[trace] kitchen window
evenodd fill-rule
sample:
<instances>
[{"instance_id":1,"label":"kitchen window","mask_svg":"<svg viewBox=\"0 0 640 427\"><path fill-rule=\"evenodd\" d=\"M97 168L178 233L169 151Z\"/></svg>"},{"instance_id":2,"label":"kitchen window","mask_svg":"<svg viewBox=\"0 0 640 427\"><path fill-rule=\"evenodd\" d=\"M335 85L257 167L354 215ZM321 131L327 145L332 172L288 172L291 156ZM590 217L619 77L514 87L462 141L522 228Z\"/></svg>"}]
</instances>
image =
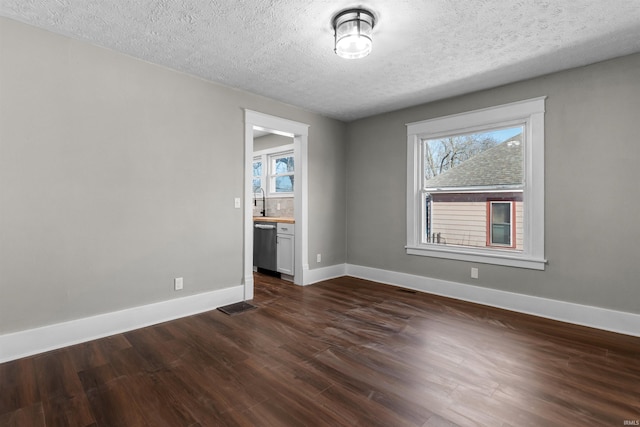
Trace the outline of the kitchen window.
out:
<instances>
[{"instance_id":1,"label":"kitchen window","mask_svg":"<svg viewBox=\"0 0 640 427\"><path fill-rule=\"evenodd\" d=\"M544 97L408 124L407 244L406 249L408 254L544 270L545 261L544 256Z\"/></svg>"},{"instance_id":2,"label":"kitchen window","mask_svg":"<svg viewBox=\"0 0 640 427\"><path fill-rule=\"evenodd\" d=\"M256 193L263 189L267 197L294 197L295 172L294 153L291 146L278 147L254 152L253 167L253 192Z\"/></svg>"},{"instance_id":3,"label":"kitchen window","mask_svg":"<svg viewBox=\"0 0 640 427\"><path fill-rule=\"evenodd\" d=\"M270 194L276 194L281 197L284 194L293 195L294 187L294 159L293 152L283 153L269 156L270 172L270 186L269 190Z\"/></svg>"}]
</instances>

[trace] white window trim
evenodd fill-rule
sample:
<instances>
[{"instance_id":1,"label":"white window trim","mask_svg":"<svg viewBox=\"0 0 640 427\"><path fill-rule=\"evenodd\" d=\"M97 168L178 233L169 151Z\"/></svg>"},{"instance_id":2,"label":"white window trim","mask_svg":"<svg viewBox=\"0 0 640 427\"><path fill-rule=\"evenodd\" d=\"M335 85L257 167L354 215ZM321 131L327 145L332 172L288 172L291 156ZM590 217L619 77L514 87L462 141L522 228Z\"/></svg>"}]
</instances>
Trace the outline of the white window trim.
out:
<instances>
[{"instance_id":1,"label":"white window trim","mask_svg":"<svg viewBox=\"0 0 640 427\"><path fill-rule=\"evenodd\" d=\"M498 106L407 124L407 241L406 250L407 254L533 269L544 270L546 262L544 255L544 128L545 96ZM515 253L511 250L488 249L446 246L429 243L422 243L421 234L423 230L421 210L423 201L423 179L422 140L433 139L454 134L470 133L490 129L507 127L514 125L524 125L525 133L525 177L524 190L526 200L523 206L524 222L524 246L521 252Z\"/></svg>"},{"instance_id":2,"label":"white window trim","mask_svg":"<svg viewBox=\"0 0 640 427\"><path fill-rule=\"evenodd\" d=\"M294 192L282 192L278 193L272 190L272 178L278 175L271 175L271 158L275 156L286 154L294 156L294 144L287 144L289 145L279 146L272 148L256 151L253 154L253 160L261 159L263 167L262 183L266 198L290 198L294 197ZM295 170L293 174L295 177Z\"/></svg>"}]
</instances>

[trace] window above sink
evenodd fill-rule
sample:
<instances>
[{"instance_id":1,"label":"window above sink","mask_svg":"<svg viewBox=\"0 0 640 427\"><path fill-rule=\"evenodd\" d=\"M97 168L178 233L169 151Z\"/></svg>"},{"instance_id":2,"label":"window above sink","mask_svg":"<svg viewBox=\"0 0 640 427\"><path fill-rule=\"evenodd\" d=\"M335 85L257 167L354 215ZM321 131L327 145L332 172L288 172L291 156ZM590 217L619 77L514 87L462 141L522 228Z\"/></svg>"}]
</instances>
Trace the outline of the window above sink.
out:
<instances>
[{"instance_id":1,"label":"window above sink","mask_svg":"<svg viewBox=\"0 0 640 427\"><path fill-rule=\"evenodd\" d=\"M270 149L254 152L253 165L253 193L260 192L260 187L264 190L266 197L293 197L294 193L295 173L294 156L293 145L277 147Z\"/></svg>"}]
</instances>

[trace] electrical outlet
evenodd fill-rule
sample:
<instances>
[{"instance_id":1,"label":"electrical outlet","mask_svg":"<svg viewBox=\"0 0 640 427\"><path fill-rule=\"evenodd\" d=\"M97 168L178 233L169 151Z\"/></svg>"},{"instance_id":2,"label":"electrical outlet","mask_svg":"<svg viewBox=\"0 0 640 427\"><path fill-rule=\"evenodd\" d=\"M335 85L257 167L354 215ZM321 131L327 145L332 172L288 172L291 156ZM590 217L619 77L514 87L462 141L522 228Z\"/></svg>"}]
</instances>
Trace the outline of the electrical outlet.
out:
<instances>
[{"instance_id":1,"label":"electrical outlet","mask_svg":"<svg viewBox=\"0 0 640 427\"><path fill-rule=\"evenodd\" d=\"M174 290L178 291L183 289L183 278L181 277L179 278L175 278L174 281Z\"/></svg>"},{"instance_id":2,"label":"electrical outlet","mask_svg":"<svg viewBox=\"0 0 640 427\"><path fill-rule=\"evenodd\" d=\"M471 278L475 279L479 279L478 278L479 271L478 268L471 267Z\"/></svg>"},{"instance_id":3,"label":"electrical outlet","mask_svg":"<svg viewBox=\"0 0 640 427\"><path fill-rule=\"evenodd\" d=\"M317 255L317 263L320 263L322 258L320 253L318 254Z\"/></svg>"},{"instance_id":4,"label":"electrical outlet","mask_svg":"<svg viewBox=\"0 0 640 427\"><path fill-rule=\"evenodd\" d=\"M236 208L240 208L241 206L241 199L237 197L234 200L234 207Z\"/></svg>"}]
</instances>

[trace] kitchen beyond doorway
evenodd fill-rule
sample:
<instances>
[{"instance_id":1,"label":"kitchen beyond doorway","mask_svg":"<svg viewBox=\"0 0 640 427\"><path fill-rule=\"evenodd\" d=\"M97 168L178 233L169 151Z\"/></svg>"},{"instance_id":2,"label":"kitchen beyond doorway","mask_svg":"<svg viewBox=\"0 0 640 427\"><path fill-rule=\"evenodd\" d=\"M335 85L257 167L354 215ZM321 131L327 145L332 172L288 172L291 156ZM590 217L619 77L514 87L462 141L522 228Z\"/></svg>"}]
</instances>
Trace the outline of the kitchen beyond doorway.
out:
<instances>
[{"instance_id":1,"label":"kitchen beyond doorway","mask_svg":"<svg viewBox=\"0 0 640 427\"><path fill-rule=\"evenodd\" d=\"M291 164L294 168L292 191L290 195L278 194L287 192L285 187L279 186L276 192L272 191L271 197L267 197L268 187L265 193L264 209L258 207L257 211L264 210L260 215L274 214L269 211L269 199L273 199L273 210L278 211L278 198L289 198L293 205L293 215L289 214L284 210L289 208L280 200L280 218L286 215L292 217L295 222L292 240L294 249L293 278L295 285L305 285L304 270L303 265L308 265L308 174L307 170L308 158L308 139L309 125L245 109L245 188L244 247L244 264L243 271L245 294L245 299L250 299L253 295L253 219L255 212L253 188L254 132L264 132L258 139L268 134L287 137L289 141L293 140L293 155ZM262 183L285 176L281 181L287 182L286 176L288 171L280 171L272 176L268 176L265 168L264 177ZM261 148L278 147L277 137L268 137ZM272 146L267 146L268 138L272 139Z\"/></svg>"}]
</instances>

